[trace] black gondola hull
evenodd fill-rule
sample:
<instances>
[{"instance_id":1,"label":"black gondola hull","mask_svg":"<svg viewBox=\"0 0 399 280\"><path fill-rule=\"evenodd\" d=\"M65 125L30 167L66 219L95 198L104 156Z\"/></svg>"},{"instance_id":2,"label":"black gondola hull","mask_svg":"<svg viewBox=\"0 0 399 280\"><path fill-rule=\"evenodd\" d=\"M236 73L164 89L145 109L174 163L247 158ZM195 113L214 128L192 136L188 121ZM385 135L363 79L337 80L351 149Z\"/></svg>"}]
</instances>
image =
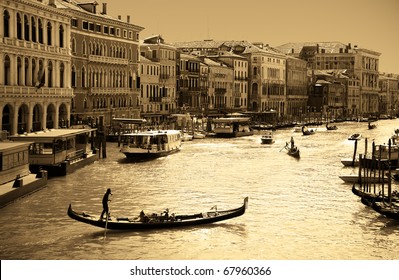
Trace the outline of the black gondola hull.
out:
<instances>
[{"instance_id":1,"label":"black gondola hull","mask_svg":"<svg viewBox=\"0 0 399 280\"><path fill-rule=\"evenodd\" d=\"M114 220L108 220L108 223L104 220L99 220L97 217L83 213L78 213L73 210L70 204L67 213L69 217L75 220L98 227L113 230L148 230L155 229L174 228L188 226L195 226L214 223L238 217L244 214L248 204L248 197L246 197L242 206L238 208L234 209L216 212L216 211L202 213L191 215L176 215L173 221L173 220L149 222L141 222L124 218L117 218Z\"/></svg>"}]
</instances>

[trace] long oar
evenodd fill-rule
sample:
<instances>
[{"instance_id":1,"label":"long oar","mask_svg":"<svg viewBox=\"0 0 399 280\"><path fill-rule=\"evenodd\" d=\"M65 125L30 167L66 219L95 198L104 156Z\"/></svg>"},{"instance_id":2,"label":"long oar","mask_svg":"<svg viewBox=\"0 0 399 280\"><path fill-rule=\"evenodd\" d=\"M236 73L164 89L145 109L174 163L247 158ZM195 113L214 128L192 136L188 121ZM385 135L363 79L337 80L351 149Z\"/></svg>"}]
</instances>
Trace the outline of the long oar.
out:
<instances>
[{"instance_id":1,"label":"long oar","mask_svg":"<svg viewBox=\"0 0 399 280\"><path fill-rule=\"evenodd\" d=\"M283 147L279 152L280 152L287 147L287 145Z\"/></svg>"},{"instance_id":2,"label":"long oar","mask_svg":"<svg viewBox=\"0 0 399 280\"><path fill-rule=\"evenodd\" d=\"M110 209L110 202L112 201L109 201L108 206L108 210L106 214L106 219L105 228L104 235L104 239L106 238L106 234L108 221Z\"/></svg>"}]
</instances>

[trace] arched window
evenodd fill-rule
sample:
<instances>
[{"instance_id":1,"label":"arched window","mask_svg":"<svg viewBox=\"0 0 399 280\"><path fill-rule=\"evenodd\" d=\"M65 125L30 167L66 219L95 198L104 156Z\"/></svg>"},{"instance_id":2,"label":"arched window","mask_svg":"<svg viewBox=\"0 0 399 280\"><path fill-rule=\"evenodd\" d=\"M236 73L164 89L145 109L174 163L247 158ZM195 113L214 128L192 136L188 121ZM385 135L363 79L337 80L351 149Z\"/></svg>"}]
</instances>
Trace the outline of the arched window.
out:
<instances>
[{"instance_id":1,"label":"arched window","mask_svg":"<svg viewBox=\"0 0 399 280\"><path fill-rule=\"evenodd\" d=\"M8 11L6 10L4 10L3 15L3 19L4 33L4 37L10 37L10 16Z\"/></svg>"},{"instance_id":2,"label":"arched window","mask_svg":"<svg viewBox=\"0 0 399 280\"><path fill-rule=\"evenodd\" d=\"M76 87L76 71L75 66L72 66L71 79L71 85L72 87Z\"/></svg>"},{"instance_id":3,"label":"arched window","mask_svg":"<svg viewBox=\"0 0 399 280\"><path fill-rule=\"evenodd\" d=\"M36 42L36 22L34 17L32 15L31 20L31 26L32 42Z\"/></svg>"},{"instance_id":4,"label":"arched window","mask_svg":"<svg viewBox=\"0 0 399 280\"><path fill-rule=\"evenodd\" d=\"M4 59L4 84L7 85L11 85L10 76L10 69L11 63L10 59L8 55L6 55Z\"/></svg>"},{"instance_id":5,"label":"arched window","mask_svg":"<svg viewBox=\"0 0 399 280\"><path fill-rule=\"evenodd\" d=\"M24 74L24 78L25 76L23 83L23 85L27 86L28 85L29 69L29 59L25 57L24 62L24 70L23 68Z\"/></svg>"},{"instance_id":6,"label":"arched window","mask_svg":"<svg viewBox=\"0 0 399 280\"><path fill-rule=\"evenodd\" d=\"M22 65L22 61L20 57L18 57L17 60L17 85L21 86L23 82L22 79L22 72L23 70Z\"/></svg>"},{"instance_id":7,"label":"arched window","mask_svg":"<svg viewBox=\"0 0 399 280\"><path fill-rule=\"evenodd\" d=\"M37 60L33 59L32 60L31 64L32 62L31 77L31 85L35 85L36 81L35 73L36 69L36 61Z\"/></svg>"},{"instance_id":8,"label":"arched window","mask_svg":"<svg viewBox=\"0 0 399 280\"><path fill-rule=\"evenodd\" d=\"M27 16L25 14L24 19L24 36L25 34L24 39L27 41L31 40L29 38L29 20Z\"/></svg>"},{"instance_id":9,"label":"arched window","mask_svg":"<svg viewBox=\"0 0 399 280\"><path fill-rule=\"evenodd\" d=\"M41 19L38 19L38 42L42 44L44 43L43 38L43 23Z\"/></svg>"},{"instance_id":10,"label":"arched window","mask_svg":"<svg viewBox=\"0 0 399 280\"><path fill-rule=\"evenodd\" d=\"M64 27L61 25L60 24L59 31L59 45L62 49L64 46Z\"/></svg>"},{"instance_id":11,"label":"arched window","mask_svg":"<svg viewBox=\"0 0 399 280\"><path fill-rule=\"evenodd\" d=\"M71 42L71 46L72 54L76 54L76 42L75 38L72 38Z\"/></svg>"},{"instance_id":12,"label":"arched window","mask_svg":"<svg viewBox=\"0 0 399 280\"><path fill-rule=\"evenodd\" d=\"M85 88L86 86L86 73L85 68L82 68L82 75L81 79L82 77L81 84L82 88Z\"/></svg>"},{"instance_id":13,"label":"arched window","mask_svg":"<svg viewBox=\"0 0 399 280\"><path fill-rule=\"evenodd\" d=\"M47 43L48 45L52 45L52 26L50 22L48 22L47 27Z\"/></svg>"},{"instance_id":14,"label":"arched window","mask_svg":"<svg viewBox=\"0 0 399 280\"><path fill-rule=\"evenodd\" d=\"M86 42L84 40L82 43L82 54L85 55L87 54L86 46Z\"/></svg>"},{"instance_id":15,"label":"arched window","mask_svg":"<svg viewBox=\"0 0 399 280\"><path fill-rule=\"evenodd\" d=\"M64 88L64 78L65 68L63 63L61 63L60 66L60 88Z\"/></svg>"},{"instance_id":16,"label":"arched window","mask_svg":"<svg viewBox=\"0 0 399 280\"><path fill-rule=\"evenodd\" d=\"M48 79L47 78L48 85L46 86L50 87L53 87L53 82L52 78L53 66L51 61L49 61L48 64L48 69L47 67L48 73L48 77L47 75Z\"/></svg>"},{"instance_id":17,"label":"arched window","mask_svg":"<svg viewBox=\"0 0 399 280\"><path fill-rule=\"evenodd\" d=\"M17 15L17 39L21 40L23 39L22 34L22 29L23 27L21 15L18 12Z\"/></svg>"}]
</instances>

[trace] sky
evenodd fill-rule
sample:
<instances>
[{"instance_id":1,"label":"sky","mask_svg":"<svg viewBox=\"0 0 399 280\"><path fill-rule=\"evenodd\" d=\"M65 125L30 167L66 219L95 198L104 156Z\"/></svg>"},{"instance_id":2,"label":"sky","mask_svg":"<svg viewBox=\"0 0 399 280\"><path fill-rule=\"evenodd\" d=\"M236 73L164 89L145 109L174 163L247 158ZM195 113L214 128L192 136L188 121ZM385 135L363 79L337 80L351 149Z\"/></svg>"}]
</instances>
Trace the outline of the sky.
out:
<instances>
[{"instance_id":1,"label":"sky","mask_svg":"<svg viewBox=\"0 0 399 280\"><path fill-rule=\"evenodd\" d=\"M263 42L275 47L290 42L323 42L338 41L342 43L354 45L381 53L380 60L380 72L399 74L399 0L261 0L199 0L195 1L185 0L152 0L148 1L126 0L99 0L99 9L102 9L102 3L107 2L107 14L116 18L120 15L124 21L129 14L131 23L145 28L140 35L141 39L158 34L162 35L166 43L203 40L209 39L218 40L245 40L251 42Z\"/></svg>"}]
</instances>

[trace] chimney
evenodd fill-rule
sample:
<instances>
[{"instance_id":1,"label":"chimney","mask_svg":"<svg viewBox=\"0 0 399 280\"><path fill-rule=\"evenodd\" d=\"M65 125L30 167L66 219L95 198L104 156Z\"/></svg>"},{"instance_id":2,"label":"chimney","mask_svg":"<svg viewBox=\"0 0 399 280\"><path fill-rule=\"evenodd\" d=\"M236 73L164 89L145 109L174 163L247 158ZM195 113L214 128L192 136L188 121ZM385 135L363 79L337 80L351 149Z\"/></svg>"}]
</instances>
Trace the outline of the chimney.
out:
<instances>
[{"instance_id":1,"label":"chimney","mask_svg":"<svg viewBox=\"0 0 399 280\"><path fill-rule=\"evenodd\" d=\"M348 43L348 49L351 49L351 43Z\"/></svg>"},{"instance_id":2,"label":"chimney","mask_svg":"<svg viewBox=\"0 0 399 280\"><path fill-rule=\"evenodd\" d=\"M127 23L130 23L130 15L127 15Z\"/></svg>"},{"instance_id":3,"label":"chimney","mask_svg":"<svg viewBox=\"0 0 399 280\"><path fill-rule=\"evenodd\" d=\"M121 20L121 15L118 15L118 20Z\"/></svg>"},{"instance_id":4,"label":"chimney","mask_svg":"<svg viewBox=\"0 0 399 280\"><path fill-rule=\"evenodd\" d=\"M106 15L107 13L107 3L103 3L102 7L103 9L102 14Z\"/></svg>"},{"instance_id":5,"label":"chimney","mask_svg":"<svg viewBox=\"0 0 399 280\"><path fill-rule=\"evenodd\" d=\"M55 2L55 0L49 0L49 4L48 5L52 7L56 7ZM41 0L40 2L42 2Z\"/></svg>"}]
</instances>

